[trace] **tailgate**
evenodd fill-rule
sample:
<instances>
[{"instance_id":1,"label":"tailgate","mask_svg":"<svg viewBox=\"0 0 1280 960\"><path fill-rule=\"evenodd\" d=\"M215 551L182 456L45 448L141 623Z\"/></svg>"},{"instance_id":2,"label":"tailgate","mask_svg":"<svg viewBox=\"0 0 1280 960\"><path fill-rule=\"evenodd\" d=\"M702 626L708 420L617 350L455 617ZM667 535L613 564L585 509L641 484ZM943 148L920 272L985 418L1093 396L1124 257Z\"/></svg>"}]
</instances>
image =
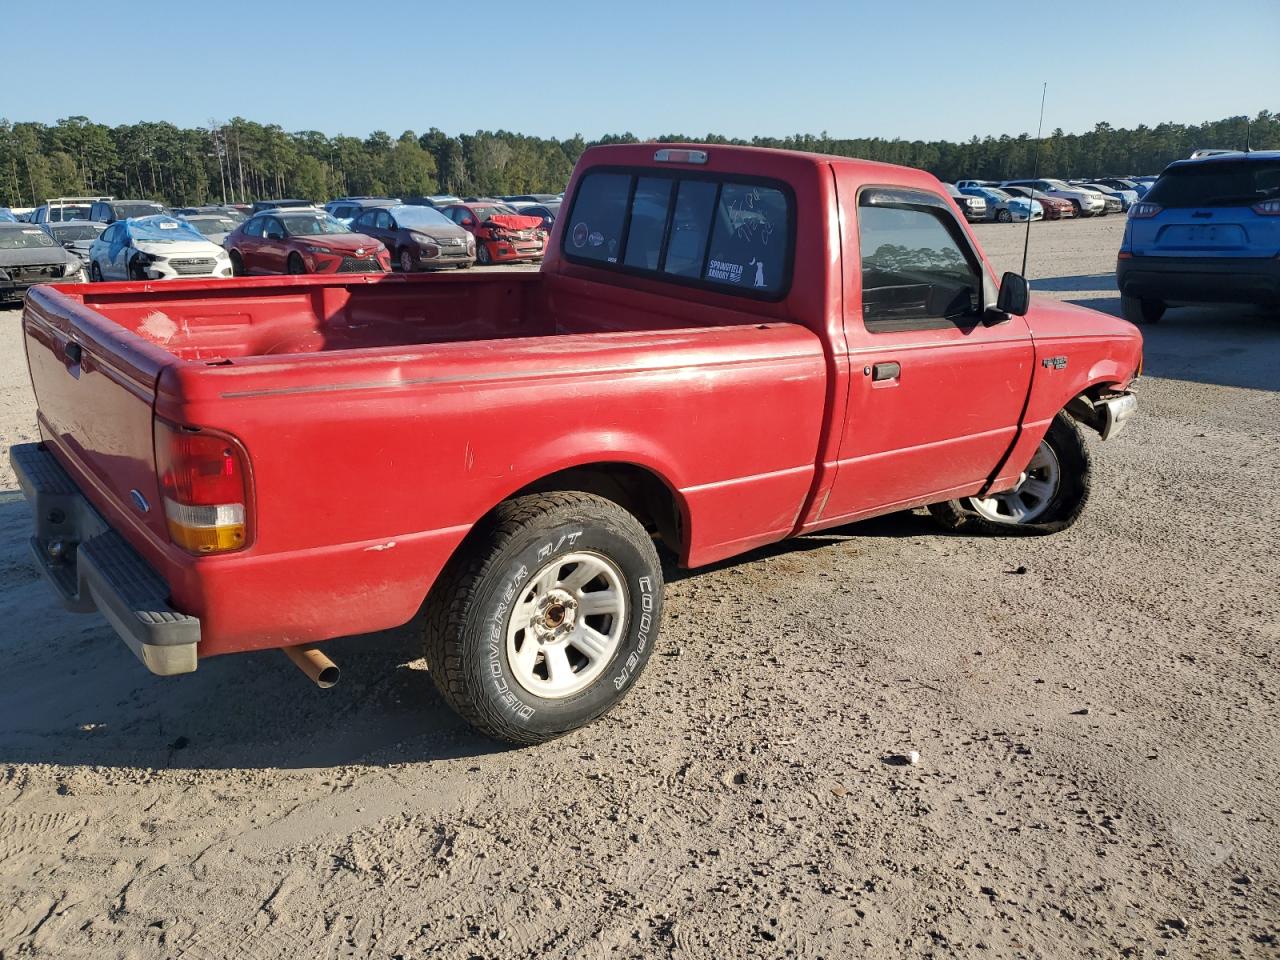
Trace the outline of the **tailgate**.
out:
<instances>
[{"instance_id":1,"label":"tailgate","mask_svg":"<svg viewBox=\"0 0 1280 960\"><path fill-rule=\"evenodd\" d=\"M99 508L107 497L166 540L167 533L154 461L152 415L157 380L163 367L175 361L171 355L112 322L109 317L85 306L78 298L45 286L33 289L23 310L23 332L42 436L73 475L87 475L91 481L83 491Z\"/></svg>"}]
</instances>

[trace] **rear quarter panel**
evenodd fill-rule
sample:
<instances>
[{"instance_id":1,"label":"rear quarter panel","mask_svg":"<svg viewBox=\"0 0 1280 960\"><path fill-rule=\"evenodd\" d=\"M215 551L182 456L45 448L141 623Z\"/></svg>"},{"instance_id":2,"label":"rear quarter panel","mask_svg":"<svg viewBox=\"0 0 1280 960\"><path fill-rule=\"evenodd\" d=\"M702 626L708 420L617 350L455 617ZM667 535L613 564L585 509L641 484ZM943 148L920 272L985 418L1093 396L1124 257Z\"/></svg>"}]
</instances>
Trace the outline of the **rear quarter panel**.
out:
<instances>
[{"instance_id":1,"label":"rear quarter panel","mask_svg":"<svg viewBox=\"0 0 1280 960\"><path fill-rule=\"evenodd\" d=\"M684 560L704 563L790 534L812 482L826 392L823 349L817 335L793 324L772 323L704 329L586 334L438 345L429 350L365 350L313 359L260 357L221 366L187 364L168 368L161 377L156 413L174 422L223 429L239 437L248 452L255 490L252 544L239 554L173 563L166 569L178 608L201 616L205 629L204 655L315 640L395 626L412 618L440 569L476 521L510 494L557 470L597 462L626 462L650 470L672 490L683 516Z\"/></svg>"}]
</instances>

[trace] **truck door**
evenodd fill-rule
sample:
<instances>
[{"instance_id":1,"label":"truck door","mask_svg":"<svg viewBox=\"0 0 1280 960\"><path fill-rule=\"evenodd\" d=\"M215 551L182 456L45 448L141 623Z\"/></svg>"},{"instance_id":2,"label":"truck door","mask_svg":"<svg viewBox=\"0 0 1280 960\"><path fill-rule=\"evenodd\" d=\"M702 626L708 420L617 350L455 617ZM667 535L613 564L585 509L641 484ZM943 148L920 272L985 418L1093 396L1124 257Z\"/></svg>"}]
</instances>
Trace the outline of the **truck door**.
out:
<instances>
[{"instance_id":1,"label":"truck door","mask_svg":"<svg viewBox=\"0 0 1280 960\"><path fill-rule=\"evenodd\" d=\"M863 186L838 184L844 215L846 278L845 330L849 356L850 386L836 477L820 517L822 525L884 511L891 507L972 494L993 475L1015 440L1030 385L1034 350L1024 318L985 312L993 306L998 287L945 197L929 190Z\"/></svg>"}]
</instances>

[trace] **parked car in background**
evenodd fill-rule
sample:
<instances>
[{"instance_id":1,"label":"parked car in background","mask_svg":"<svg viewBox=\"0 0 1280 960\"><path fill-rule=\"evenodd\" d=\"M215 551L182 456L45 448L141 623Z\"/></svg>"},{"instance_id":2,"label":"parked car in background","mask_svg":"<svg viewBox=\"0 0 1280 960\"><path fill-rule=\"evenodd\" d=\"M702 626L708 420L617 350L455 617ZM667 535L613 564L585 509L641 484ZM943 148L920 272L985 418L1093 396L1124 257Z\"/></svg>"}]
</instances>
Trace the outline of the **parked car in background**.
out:
<instances>
[{"instance_id":1,"label":"parked car in background","mask_svg":"<svg viewBox=\"0 0 1280 960\"><path fill-rule=\"evenodd\" d=\"M217 213L201 213L188 215L181 218L193 227L208 240L221 246L227 237L241 222L224 212Z\"/></svg>"},{"instance_id":2,"label":"parked car in background","mask_svg":"<svg viewBox=\"0 0 1280 960\"><path fill-rule=\"evenodd\" d=\"M90 251L92 244L104 230L107 225L92 221L66 221L42 224L42 229L52 237L57 244L78 256L87 270L90 262Z\"/></svg>"},{"instance_id":3,"label":"parked car in background","mask_svg":"<svg viewBox=\"0 0 1280 960\"><path fill-rule=\"evenodd\" d=\"M313 201L293 198L282 199L262 200L256 201L252 204L251 211L254 215L265 210L287 208L315 208Z\"/></svg>"},{"instance_id":4,"label":"parked car in background","mask_svg":"<svg viewBox=\"0 0 1280 960\"><path fill-rule=\"evenodd\" d=\"M286 208L262 211L238 226L224 242L236 275L331 273L384 273L390 271L390 255L385 245L373 238L353 231L320 208Z\"/></svg>"},{"instance_id":5,"label":"parked car in background","mask_svg":"<svg viewBox=\"0 0 1280 960\"><path fill-rule=\"evenodd\" d=\"M1043 219L1044 209L1040 202L1026 197L1011 194L996 187L978 186L960 187L961 192L968 196L983 198L986 203L986 216L988 220L1004 223L1017 222L1025 222L1029 216L1032 221Z\"/></svg>"},{"instance_id":6,"label":"parked car in background","mask_svg":"<svg viewBox=\"0 0 1280 960\"><path fill-rule=\"evenodd\" d=\"M374 207L381 207L395 205L401 202L398 198L386 197L344 197L335 199L324 205L324 209L337 220L349 226L354 219L367 209Z\"/></svg>"},{"instance_id":7,"label":"parked car in background","mask_svg":"<svg viewBox=\"0 0 1280 960\"><path fill-rule=\"evenodd\" d=\"M540 259L544 253L547 235L537 217L523 216L506 204L494 201L476 201L448 206L442 211L454 222L472 234L476 242L476 261L479 265Z\"/></svg>"},{"instance_id":8,"label":"parked car in background","mask_svg":"<svg viewBox=\"0 0 1280 960\"><path fill-rule=\"evenodd\" d=\"M1242 303L1280 307L1280 150L1214 154L1191 160L1175 161L1163 172L1144 200L1131 207L1117 260L1117 276L1123 315L1132 322L1157 323L1171 302Z\"/></svg>"},{"instance_id":9,"label":"parked car in background","mask_svg":"<svg viewBox=\"0 0 1280 960\"><path fill-rule=\"evenodd\" d=\"M533 203L545 203L559 199L561 195L553 194L526 194L524 195L508 195L497 198L505 202L512 203L522 202Z\"/></svg>"},{"instance_id":10,"label":"parked car in background","mask_svg":"<svg viewBox=\"0 0 1280 960\"><path fill-rule=\"evenodd\" d=\"M998 181L978 180L960 180L956 182L957 188L963 190L967 188L982 187L991 187L998 186Z\"/></svg>"},{"instance_id":11,"label":"parked car in background","mask_svg":"<svg viewBox=\"0 0 1280 960\"><path fill-rule=\"evenodd\" d=\"M352 221L352 229L382 243L391 253L392 263L406 274L422 269L470 268L476 259L476 242L472 234L435 208L421 205L396 204L391 206L367 209Z\"/></svg>"},{"instance_id":12,"label":"parked car in background","mask_svg":"<svg viewBox=\"0 0 1280 960\"><path fill-rule=\"evenodd\" d=\"M967 194L959 190L955 185L948 183L943 183L943 188L954 201L966 219L971 222L981 222L987 219L987 204L985 198L974 195Z\"/></svg>"},{"instance_id":13,"label":"parked car in background","mask_svg":"<svg viewBox=\"0 0 1280 960\"><path fill-rule=\"evenodd\" d=\"M542 222L541 227L549 234L560 211L560 201L552 200L545 203L515 202L510 204L519 214L526 216L538 216Z\"/></svg>"},{"instance_id":14,"label":"parked car in background","mask_svg":"<svg viewBox=\"0 0 1280 960\"><path fill-rule=\"evenodd\" d=\"M462 202L461 198L454 195L440 194L441 195L419 196L404 197L402 202L407 205L422 206L431 206L439 208L457 203Z\"/></svg>"},{"instance_id":15,"label":"parked car in background","mask_svg":"<svg viewBox=\"0 0 1280 960\"><path fill-rule=\"evenodd\" d=\"M237 224L247 219L247 214L231 205L201 205L173 209L172 214L176 216L209 215L221 215L229 217Z\"/></svg>"},{"instance_id":16,"label":"parked car in background","mask_svg":"<svg viewBox=\"0 0 1280 960\"><path fill-rule=\"evenodd\" d=\"M1081 185L1101 192L1105 198L1111 198L1118 202L1121 212L1127 212L1130 207L1140 199L1138 192L1131 188L1116 188L1104 183L1093 181L1081 181ZM1108 212L1112 212L1110 206Z\"/></svg>"},{"instance_id":17,"label":"parked car in background","mask_svg":"<svg viewBox=\"0 0 1280 960\"><path fill-rule=\"evenodd\" d=\"M144 218L158 216L171 216L169 209L162 203L149 200L120 200L108 199L92 203L88 219L107 224L131 218Z\"/></svg>"},{"instance_id":18,"label":"parked car in background","mask_svg":"<svg viewBox=\"0 0 1280 960\"><path fill-rule=\"evenodd\" d=\"M1095 184L1091 182L1082 180L1071 180L1068 185L1075 187L1091 190L1102 195L1104 201L1106 214L1119 213L1127 209L1125 198L1118 193L1104 186Z\"/></svg>"},{"instance_id":19,"label":"parked car in background","mask_svg":"<svg viewBox=\"0 0 1280 960\"><path fill-rule=\"evenodd\" d=\"M1140 200L1150 188L1150 184L1131 179L1106 177L1096 179L1090 182L1107 186L1119 192L1131 191L1136 195L1136 199Z\"/></svg>"},{"instance_id":20,"label":"parked car in background","mask_svg":"<svg viewBox=\"0 0 1280 960\"><path fill-rule=\"evenodd\" d=\"M85 278L82 262L79 257L63 248L41 227L28 224L0 222L0 302L21 300L28 288L35 284L47 282L72 283L83 282Z\"/></svg>"},{"instance_id":21,"label":"parked car in background","mask_svg":"<svg viewBox=\"0 0 1280 960\"><path fill-rule=\"evenodd\" d=\"M0 207L0 222L13 223L19 222L18 217L13 214L10 208L6 207Z\"/></svg>"},{"instance_id":22,"label":"parked car in background","mask_svg":"<svg viewBox=\"0 0 1280 960\"><path fill-rule=\"evenodd\" d=\"M1000 184L1002 189L1014 186L1038 190L1053 198L1065 200L1073 206L1076 216L1086 216L1104 215L1106 211L1106 204L1101 193L1079 187L1074 187L1060 180L1054 179L1038 179L1036 180L1007 180Z\"/></svg>"},{"instance_id":23,"label":"parked car in background","mask_svg":"<svg viewBox=\"0 0 1280 960\"><path fill-rule=\"evenodd\" d=\"M231 264L227 254L221 247L207 239L188 223L166 214L119 220L108 225L90 247L90 278L95 281L112 280L167 280L191 277L228 277L232 275Z\"/></svg>"},{"instance_id":24,"label":"parked car in background","mask_svg":"<svg viewBox=\"0 0 1280 960\"><path fill-rule=\"evenodd\" d=\"M999 188L1004 192L1011 195L1035 200L1041 205L1043 213L1043 219L1050 220L1070 219L1076 217L1076 209L1074 204L1067 200L1053 197L1046 193L1029 187L1006 185Z\"/></svg>"},{"instance_id":25,"label":"parked car in background","mask_svg":"<svg viewBox=\"0 0 1280 960\"><path fill-rule=\"evenodd\" d=\"M76 220L92 220L93 206L104 198L86 197L66 197L64 198L52 198L33 210L26 219L30 223L40 224Z\"/></svg>"}]
</instances>

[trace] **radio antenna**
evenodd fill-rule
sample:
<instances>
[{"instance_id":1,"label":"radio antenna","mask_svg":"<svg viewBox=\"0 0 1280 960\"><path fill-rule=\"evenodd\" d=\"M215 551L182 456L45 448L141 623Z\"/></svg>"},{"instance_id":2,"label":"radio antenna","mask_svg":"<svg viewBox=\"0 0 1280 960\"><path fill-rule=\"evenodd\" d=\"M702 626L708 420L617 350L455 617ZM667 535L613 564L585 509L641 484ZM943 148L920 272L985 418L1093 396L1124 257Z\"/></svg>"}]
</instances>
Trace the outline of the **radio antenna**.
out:
<instances>
[{"instance_id":1,"label":"radio antenna","mask_svg":"<svg viewBox=\"0 0 1280 960\"><path fill-rule=\"evenodd\" d=\"M1033 181L1038 179L1038 173L1045 103L1047 92L1047 82L1044 82L1042 88L1042 98L1033 167ZM1032 218L1032 208L1035 202L1034 194L1035 188L1033 183L1031 190L1031 195L1028 209L1021 274L1024 278L1026 276L1030 233Z\"/></svg>"}]
</instances>

